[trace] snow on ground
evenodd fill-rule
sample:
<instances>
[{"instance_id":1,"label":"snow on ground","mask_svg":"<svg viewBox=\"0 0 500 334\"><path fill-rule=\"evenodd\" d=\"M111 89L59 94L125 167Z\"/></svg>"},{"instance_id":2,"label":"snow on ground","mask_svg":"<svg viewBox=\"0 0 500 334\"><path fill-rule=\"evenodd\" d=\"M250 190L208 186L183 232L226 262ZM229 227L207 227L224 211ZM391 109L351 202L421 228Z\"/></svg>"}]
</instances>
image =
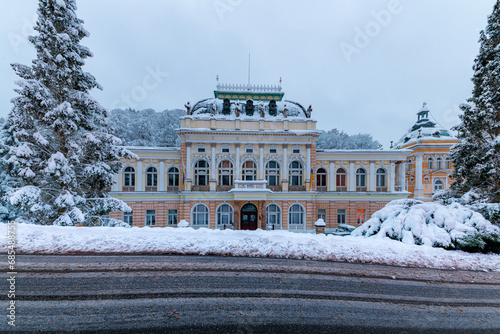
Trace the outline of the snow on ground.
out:
<instances>
[{"instance_id":1,"label":"snow on ground","mask_svg":"<svg viewBox=\"0 0 500 334\"><path fill-rule=\"evenodd\" d=\"M239 231L165 227L145 228L45 226L17 224L17 252L25 254L108 254L112 253L139 254L151 253L156 254L188 254L234 256L269 257L358 262L404 266L492 271L500 271L500 255L488 254L475 254L458 251L449 251L428 246L409 245L385 238L369 238L349 236L317 235L284 231ZM0 224L0 249L6 252L7 242L7 224Z\"/></svg>"}]
</instances>

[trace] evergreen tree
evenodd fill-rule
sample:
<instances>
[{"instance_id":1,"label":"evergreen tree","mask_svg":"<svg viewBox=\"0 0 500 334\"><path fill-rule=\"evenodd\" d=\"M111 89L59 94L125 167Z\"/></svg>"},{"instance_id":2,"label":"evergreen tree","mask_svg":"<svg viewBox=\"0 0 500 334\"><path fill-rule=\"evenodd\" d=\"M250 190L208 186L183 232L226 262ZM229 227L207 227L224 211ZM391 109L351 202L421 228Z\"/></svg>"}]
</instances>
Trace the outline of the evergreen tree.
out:
<instances>
[{"instance_id":1,"label":"evergreen tree","mask_svg":"<svg viewBox=\"0 0 500 334\"><path fill-rule=\"evenodd\" d=\"M469 103L460 105L464 113L460 117L462 122L454 128L458 133L458 138L462 140L450 154L455 167L454 177L455 181L451 187L458 193L455 195L461 195L471 190L482 195L482 199L492 202L500 202L500 119L499 114L500 108L500 3L498 0L494 7L493 12L489 17L486 29L480 33L480 49L479 54L475 60L473 81L474 87Z\"/></svg>"},{"instance_id":2,"label":"evergreen tree","mask_svg":"<svg viewBox=\"0 0 500 334\"><path fill-rule=\"evenodd\" d=\"M36 48L37 56L31 67L19 64L12 65L20 80L16 81L18 96L12 99L14 106L7 120L10 128L2 142L10 144L10 150L2 155L2 160L8 164L8 172L16 174L16 186L8 192L9 203L20 210L20 216L35 223L71 225L77 223L91 224L99 216L111 211L130 210L126 203L109 197L107 190L113 183L113 177L121 168L120 158L134 158L133 154L121 147L121 140L108 133L108 112L88 94L92 88L101 88L92 75L82 70L85 58L93 56L89 49L79 44L81 40L89 35L82 25L83 21L76 17L76 0L40 0L35 28L38 34L29 38Z\"/></svg>"}]
</instances>

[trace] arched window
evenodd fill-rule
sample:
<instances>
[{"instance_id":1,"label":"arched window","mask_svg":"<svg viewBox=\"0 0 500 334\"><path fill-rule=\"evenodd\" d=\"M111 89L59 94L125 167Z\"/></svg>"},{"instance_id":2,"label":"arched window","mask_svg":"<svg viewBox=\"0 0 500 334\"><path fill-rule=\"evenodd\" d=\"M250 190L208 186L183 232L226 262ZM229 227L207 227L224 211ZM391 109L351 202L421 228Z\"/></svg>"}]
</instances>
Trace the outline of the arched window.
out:
<instances>
[{"instance_id":1,"label":"arched window","mask_svg":"<svg viewBox=\"0 0 500 334\"><path fill-rule=\"evenodd\" d=\"M129 166L130 167L126 167L124 171L124 184L123 191L135 191L135 170L134 168Z\"/></svg>"},{"instance_id":2,"label":"arched window","mask_svg":"<svg viewBox=\"0 0 500 334\"><path fill-rule=\"evenodd\" d=\"M445 159L445 169L451 169L451 162L449 157L448 155Z\"/></svg>"},{"instance_id":3,"label":"arched window","mask_svg":"<svg viewBox=\"0 0 500 334\"><path fill-rule=\"evenodd\" d=\"M366 171L362 168L358 168L356 171L356 187L358 188L362 188L366 187ZM361 189L357 189L357 191L367 191L362 189Z\"/></svg>"},{"instance_id":4,"label":"arched window","mask_svg":"<svg viewBox=\"0 0 500 334\"><path fill-rule=\"evenodd\" d=\"M203 204L198 204L193 207L192 211L192 215L191 219L193 227L208 227L209 225L209 210L207 206Z\"/></svg>"},{"instance_id":5,"label":"arched window","mask_svg":"<svg viewBox=\"0 0 500 334\"><path fill-rule=\"evenodd\" d=\"M346 184L346 170L343 168L339 168L336 172L336 191L347 191Z\"/></svg>"},{"instance_id":6,"label":"arched window","mask_svg":"<svg viewBox=\"0 0 500 334\"><path fill-rule=\"evenodd\" d=\"M218 176L218 185L221 186L232 186L233 184L233 164L229 161L225 160L220 162L218 170L219 175Z\"/></svg>"},{"instance_id":7,"label":"arched window","mask_svg":"<svg viewBox=\"0 0 500 334\"><path fill-rule=\"evenodd\" d=\"M268 186L279 186L280 184L280 168L279 164L275 161L270 161L266 164L265 169L265 171L267 183Z\"/></svg>"},{"instance_id":8,"label":"arched window","mask_svg":"<svg viewBox=\"0 0 500 334\"><path fill-rule=\"evenodd\" d=\"M196 162L194 169L195 181L195 185L198 186L207 186L209 183L209 163L204 160L200 160Z\"/></svg>"},{"instance_id":9,"label":"arched window","mask_svg":"<svg viewBox=\"0 0 500 334\"><path fill-rule=\"evenodd\" d=\"M232 228L233 226L233 208L228 204L221 204L217 209L217 228L223 229L228 228Z\"/></svg>"},{"instance_id":10,"label":"arched window","mask_svg":"<svg viewBox=\"0 0 500 334\"><path fill-rule=\"evenodd\" d=\"M253 181L257 179L257 168L256 164L252 161L247 161L243 163L242 170L242 179L246 181Z\"/></svg>"},{"instance_id":11,"label":"arched window","mask_svg":"<svg viewBox=\"0 0 500 334\"><path fill-rule=\"evenodd\" d=\"M276 204L272 203L267 206L266 211L266 221L267 229L270 230L274 230L281 229L281 208Z\"/></svg>"},{"instance_id":12,"label":"arched window","mask_svg":"<svg viewBox=\"0 0 500 334\"><path fill-rule=\"evenodd\" d=\"M178 187L179 185L179 169L176 167L172 167L168 169L168 187Z\"/></svg>"},{"instance_id":13,"label":"arched window","mask_svg":"<svg viewBox=\"0 0 500 334\"><path fill-rule=\"evenodd\" d=\"M411 171L412 169L412 160L408 160L407 163L407 171Z\"/></svg>"},{"instance_id":14,"label":"arched window","mask_svg":"<svg viewBox=\"0 0 500 334\"><path fill-rule=\"evenodd\" d=\"M434 183L434 190L435 192L441 190L445 189L444 188L444 184L442 180L436 180Z\"/></svg>"},{"instance_id":15,"label":"arched window","mask_svg":"<svg viewBox=\"0 0 500 334\"><path fill-rule=\"evenodd\" d=\"M303 170L302 163L298 161L292 161L289 165L289 184L292 186L297 186L302 185L303 181Z\"/></svg>"},{"instance_id":16,"label":"arched window","mask_svg":"<svg viewBox=\"0 0 500 334\"><path fill-rule=\"evenodd\" d=\"M386 183L387 174L385 169L381 168L378 168L376 172L376 183L377 191L386 191L387 184Z\"/></svg>"},{"instance_id":17,"label":"arched window","mask_svg":"<svg viewBox=\"0 0 500 334\"><path fill-rule=\"evenodd\" d=\"M146 187L157 187L158 179L158 175L156 167L148 167L146 171ZM146 189L146 191L156 191L156 189Z\"/></svg>"},{"instance_id":18,"label":"arched window","mask_svg":"<svg viewBox=\"0 0 500 334\"><path fill-rule=\"evenodd\" d=\"M317 191L326 191L327 189L327 173L325 169L323 168L319 168L317 171L316 186L317 184Z\"/></svg>"},{"instance_id":19,"label":"arched window","mask_svg":"<svg viewBox=\"0 0 500 334\"><path fill-rule=\"evenodd\" d=\"M433 160L430 156L428 159L428 169L433 169L434 167Z\"/></svg>"},{"instance_id":20,"label":"arched window","mask_svg":"<svg viewBox=\"0 0 500 334\"><path fill-rule=\"evenodd\" d=\"M299 204L294 204L290 206L288 218L289 230L305 230L305 211L303 207Z\"/></svg>"},{"instance_id":21,"label":"arched window","mask_svg":"<svg viewBox=\"0 0 500 334\"><path fill-rule=\"evenodd\" d=\"M442 169L442 158L438 157L436 161L436 169L438 170Z\"/></svg>"}]
</instances>

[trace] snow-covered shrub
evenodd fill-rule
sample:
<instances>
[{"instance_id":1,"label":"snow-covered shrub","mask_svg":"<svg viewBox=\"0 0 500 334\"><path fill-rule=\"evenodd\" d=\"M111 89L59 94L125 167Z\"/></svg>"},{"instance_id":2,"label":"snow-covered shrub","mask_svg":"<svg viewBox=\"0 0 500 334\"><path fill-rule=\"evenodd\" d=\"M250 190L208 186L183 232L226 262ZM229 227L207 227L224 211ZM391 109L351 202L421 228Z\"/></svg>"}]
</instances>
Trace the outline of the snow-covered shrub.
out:
<instances>
[{"instance_id":1,"label":"snow-covered shrub","mask_svg":"<svg viewBox=\"0 0 500 334\"><path fill-rule=\"evenodd\" d=\"M412 199L392 201L380 210L374 213L370 219L352 233L353 236L360 236L369 237L373 236L382 238L387 237L408 244L424 245L449 249L459 249L471 252L491 252L500 253L500 228L493 225L480 214L458 203L453 203L447 206L437 203L426 203Z\"/></svg>"}]
</instances>

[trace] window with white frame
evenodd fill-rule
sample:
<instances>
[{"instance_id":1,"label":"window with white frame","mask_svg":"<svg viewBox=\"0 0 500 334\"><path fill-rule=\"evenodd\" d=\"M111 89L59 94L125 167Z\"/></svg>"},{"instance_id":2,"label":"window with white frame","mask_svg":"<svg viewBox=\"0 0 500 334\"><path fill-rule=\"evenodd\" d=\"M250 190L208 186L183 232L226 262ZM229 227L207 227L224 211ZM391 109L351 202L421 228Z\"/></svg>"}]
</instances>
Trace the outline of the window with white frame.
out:
<instances>
[{"instance_id":1,"label":"window with white frame","mask_svg":"<svg viewBox=\"0 0 500 334\"><path fill-rule=\"evenodd\" d=\"M247 147L245 150L246 153L249 154L253 154L254 150L252 147Z\"/></svg>"},{"instance_id":2,"label":"window with white frame","mask_svg":"<svg viewBox=\"0 0 500 334\"><path fill-rule=\"evenodd\" d=\"M434 183L434 190L435 192L441 190L445 189L444 188L444 184L443 181L438 179Z\"/></svg>"},{"instance_id":3,"label":"window with white frame","mask_svg":"<svg viewBox=\"0 0 500 334\"><path fill-rule=\"evenodd\" d=\"M361 168L358 168L356 171L356 187L366 187L366 173L365 169Z\"/></svg>"},{"instance_id":4,"label":"window with white frame","mask_svg":"<svg viewBox=\"0 0 500 334\"><path fill-rule=\"evenodd\" d=\"M346 187L346 170L343 168L339 168L336 172L336 186L339 187Z\"/></svg>"},{"instance_id":5,"label":"window with white frame","mask_svg":"<svg viewBox=\"0 0 500 334\"><path fill-rule=\"evenodd\" d=\"M126 167L124 171L124 186L128 186L130 187L135 186L135 170L134 168L129 166L130 167Z\"/></svg>"},{"instance_id":6,"label":"window with white frame","mask_svg":"<svg viewBox=\"0 0 500 334\"><path fill-rule=\"evenodd\" d=\"M209 163L204 160L200 160L195 163L194 171L195 179L195 185L200 186L205 186L209 184Z\"/></svg>"},{"instance_id":7,"label":"window with white frame","mask_svg":"<svg viewBox=\"0 0 500 334\"><path fill-rule=\"evenodd\" d=\"M327 221L327 214L326 209L318 209L317 216L318 220L321 219L326 223Z\"/></svg>"},{"instance_id":8,"label":"window with white frame","mask_svg":"<svg viewBox=\"0 0 500 334\"><path fill-rule=\"evenodd\" d=\"M223 229L226 228L232 228L233 224L233 216L234 218L233 210L232 206L228 204L221 204L217 209L217 228Z\"/></svg>"},{"instance_id":9,"label":"window with white frame","mask_svg":"<svg viewBox=\"0 0 500 334\"><path fill-rule=\"evenodd\" d=\"M223 145L221 149L221 152L224 153L230 153L230 147L226 145Z\"/></svg>"},{"instance_id":10,"label":"window with white frame","mask_svg":"<svg viewBox=\"0 0 500 334\"><path fill-rule=\"evenodd\" d=\"M123 212L123 221L131 226L133 226L133 212Z\"/></svg>"},{"instance_id":11,"label":"window with white frame","mask_svg":"<svg viewBox=\"0 0 500 334\"><path fill-rule=\"evenodd\" d=\"M253 181L257 179L257 168L256 164L252 161L247 161L243 163L242 170L242 179L246 181Z\"/></svg>"},{"instance_id":12,"label":"window with white frame","mask_svg":"<svg viewBox=\"0 0 500 334\"><path fill-rule=\"evenodd\" d=\"M447 156L445 159L445 168L447 169L451 169L451 162L449 157Z\"/></svg>"},{"instance_id":13,"label":"window with white frame","mask_svg":"<svg viewBox=\"0 0 500 334\"><path fill-rule=\"evenodd\" d=\"M146 171L146 186L152 187L156 187L158 182L158 176L157 169L154 167L149 167Z\"/></svg>"},{"instance_id":14,"label":"window with white frame","mask_svg":"<svg viewBox=\"0 0 500 334\"><path fill-rule=\"evenodd\" d=\"M274 203L272 203L267 206L266 211L266 221L267 229L272 230L282 229L281 228L281 210L280 206Z\"/></svg>"},{"instance_id":15,"label":"window with white frame","mask_svg":"<svg viewBox=\"0 0 500 334\"><path fill-rule=\"evenodd\" d=\"M346 224L346 209L337 209L337 223L340 224Z\"/></svg>"},{"instance_id":16,"label":"window with white frame","mask_svg":"<svg viewBox=\"0 0 500 334\"><path fill-rule=\"evenodd\" d=\"M269 149L269 153L272 154L277 154L277 148L275 147L270 147Z\"/></svg>"},{"instance_id":17,"label":"window with white frame","mask_svg":"<svg viewBox=\"0 0 500 334\"><path fill-rule=\"evenodd\" d=\"M292 161L289 165L289 183L290 185L295 186L302 185L303 181L303 167L301 162L297 161Z\"/></svg>"},{"instance_id":18,"label":"window with white frame","mask_svg":"<svg viewBox=\"0 0 500 334\"><path fill-rule=\"evenodd\" d=\"M289 217L288 222L290 231L291 230L305 230L305 211L303 207L299 204L294 204L290 206L289 211Z\"/></svg>"},{"instance_id":19,"label":"window with white frame","mask_svg":"<svg viewBox=\"0 0 500 334\"><path fill-rule=\"evenodd\" d=\"M386 180L387 174L385 169L381 168L378 168L376 172L376 187L386 187Z\"/></svg>"},{"instance_id":20,"label":"window with white frame","mask_svg":"<svg viewBox=\"0 0 500 334\"><path fill-rule=\"evenodd\" d=\"M206 151L205 147L198 147L197 150L198 153L205 153Z\"/></svg>"},{"instance_id":21,"label":"window with white frame","mask_svg":"<svg viewBox=\"0 0 500 334\"><path fill-rule=\"evenodd\" d=\"M272 186L279 186L280 184L280 168L279 164L275 161L269 161L266 165L265 170L267 185Z\"/></svg>"},{"instance_id":22,"label":"window with white frame","mask_svg":"<svg viewBox=\"0 0 500 334\"><path fill-rule=\"evenodd\" d=\"M436 160L436 169L438 170L442 169L442 158L438 157Z\"/></svg>"},{"instance_id":23,"label":"window with white frame","mask_svg":"<svg viewBox=\"0 0 500 334\"><path fill-rule=\"evenodd\" d=\"M299 148L301 147L293 147L292 150L292 154L300 154L301 149Z\"/></svg>"},{"instance_id":24,"label":"window with white frame","mask_svg":"<svg viewBox=\"0 0 500 334\"><path fill-rule=\"evenodd\" d=\"M407 171L411 171L412 169L412 160L408 160L407 163Z\"/></svg>"},{"instance_id":25,"label":"window with white frame","mask_svg":"<svg viewBox=\"0 0 500 334\"><path fill-rule=\"evenodd\" d=\"M357 223L359 224L363 224L365 221L365 210L363 209L358 209L357 212Z\"/></svg>"},{"instance_id":26,"label":"window with white frame","mask_svg":"<svg viewBox=\"0 0 500 334\"><path fill-rule=\"evenodd\" d=\"M146 216L145 225L148 226L154 226L155 224L155 210L146 210Z\"/></svg>"},{"instance_id":27,"label":"window with white frame","mask_svg":"<svg viewBox=\"0 0 500 334\"><path fill-rule=\"evenodd\" d=\"M170 209L168 210L167 223L169 225L177 225L177 210L175 209Z\"/></svg>"},{"instance_id":28,"label":"window with white frame","mask_svg":"<svg viewBox=\"0 0 500 334\"><path fill-rule=\"evenodd\" d=\"M179 169L176 167L170 167L168 171L168 186L174 186L172 187L179 186Z\"/></svg>"},{"instance_id":29,"label":"window with white frame","mask_svg":"<svg viewBox=\"0 0 500 334\"><path fill-rule=\"evenodd\" d=\"M225 160L220 162L218 170L218 184L221 186L229 186L233 185L233 164L229 161Z\"/></svg>"},{"instance_id":30,"label":"window with white frame","mask_svg":"<svg viewBox=\"0 0 500 334\"><path fill-rule=\"evenodd\" d=\"M327 173L325 169L323 168L319 168L317 171L317 176L316 183L317 187L326 187L327 185Z\"/></svg>"},{"instance_id":31,"label":"window with white frame","mask_svg":"<svg viewBox=\"0 0 500 334\"><path fill-rule=\"evenodd\" d=\"M429 157L427 161L428 161L428 169L433 169L434 167L432 166L434 166L432 157Z\"/></svg>"},{"instance_id":32,"label":"window with white frame","mask_svg":"<svg viewBox=\"0 0 500 334\"><path fill-rule=\"evenodd\" d=\"M209 225L209 210L207 206L203 204L199 204L195 205L192 210L192 215L191 219L193 227L208 227Z\"/></svg>"}]
</instances>

